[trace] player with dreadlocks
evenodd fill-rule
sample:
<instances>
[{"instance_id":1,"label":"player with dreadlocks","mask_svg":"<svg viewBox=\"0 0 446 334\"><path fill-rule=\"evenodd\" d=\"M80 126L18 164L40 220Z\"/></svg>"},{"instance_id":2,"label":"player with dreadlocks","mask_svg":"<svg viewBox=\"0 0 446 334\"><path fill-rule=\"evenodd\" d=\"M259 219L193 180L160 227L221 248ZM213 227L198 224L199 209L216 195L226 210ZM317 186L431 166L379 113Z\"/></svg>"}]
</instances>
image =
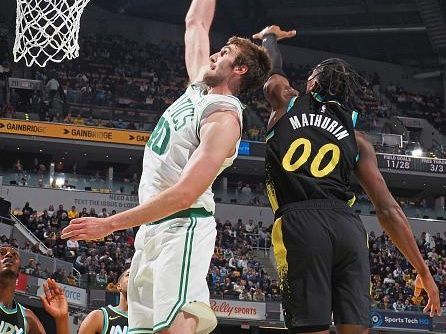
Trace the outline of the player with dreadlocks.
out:
<instances>
[{"instance_id":1,"label":"player with dreadlocks","mask_svg":"<svg viewBox=\"0 0 446 334\"><path fill-rule=\"evenodd\" d=\"M282 293L285 322L290 333L314 333L327 334L333 317L338 334L367 334L370 318L370 276L367 234L359 217L351 208L356 198L350 190L350 179L353 171L374 205L380 224L399 249L418 272L417 282L427 291L429 299L424 311L433 316L441 313L438 289L420 253L404 214L390 193L378 168L374 150L363 134L355 131L358 112L364 112L361 101L364 91L365 80L345 61L335 58L325 60L315 67L307 81L306 93L301 95L291 86L282 69L282 59L276 40L293 37L296 31L283 31L277 26L269 26L253 37L262 40L270 55L273 66L272 74L264 87L266 97L273 109L267 126L266 177L267 192L275 215L272 237Z\"/></svg>"}]
</instances>

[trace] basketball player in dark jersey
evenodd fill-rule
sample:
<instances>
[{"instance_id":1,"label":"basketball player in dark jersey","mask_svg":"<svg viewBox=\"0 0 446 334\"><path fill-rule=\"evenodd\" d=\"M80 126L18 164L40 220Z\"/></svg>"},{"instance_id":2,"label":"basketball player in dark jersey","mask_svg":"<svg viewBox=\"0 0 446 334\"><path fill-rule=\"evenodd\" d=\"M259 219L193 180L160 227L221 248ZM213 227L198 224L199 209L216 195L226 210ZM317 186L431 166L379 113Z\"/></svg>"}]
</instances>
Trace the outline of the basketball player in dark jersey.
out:
<instances>
[{"instance_id":1,"label":"basketball player in dark jersey","mask_svg":"<svg viewBox=\"0 0 446 334\"><path fill-rule=\"evenodd\" d=\"M41 322L31 310L25 308L19 303L15 302L14 297L16 282L20 268L20 256L18 252L14 247L7 245L2 245L0 248L0 333L29 334L42 334L46 333L44 328ZM69 334L68 313L68 305L63 291L54 280L48 279L44 286L44 290L45 296L40 296L45 311L55 319L57 332L59 334Z\"/></svg>"},{"instance_id":2,"label":"basketball player in dark jersey","mask_svg":"<svg viewBox=\"0 0 446 334\"><path fill-rule=\"evenodd\" d=\"M356 97L362 88L361 77L342 59L328 59L316 66L308 79L306 93L301 95L291 87L282 69L282 59L276 41L294 36L296 31L285 32L276 26L270 26L252 37L261 39L273 62L273 73L264 87L265 96L273 108L267 127L266 170L267 191L275 216L272 236L282 292L285 323L290 333L327 333L333 316L339 334L359 334L368 333L370 318L370 274L366 232L359 217L351 208L355 199L354 194L349 191L351 173L355 172L360 183L374 204L379 222L395 244L417 271L429 298L425 311L432 316L441 314L438 289L418 249L404 213L391 195L378 168L374 150L364 135L355 130L360 101Z\"/></svg>"},{"instance_id":3,"label":"basketball player in dark jersey","mask_svg":"<svg viewBox=\"0 0 446 334\"><path fill-rule=\"evenodd\" d=\"M118 306L113 306L109 305L100 309L90 312L82 323L79 329L79 334L128 334L128 318L127 314L128 310L127 293L127 289L130 269L128 269L122 273L118 280L117 288L120 294L120 300Z\"/></svg>"}]
</instances>

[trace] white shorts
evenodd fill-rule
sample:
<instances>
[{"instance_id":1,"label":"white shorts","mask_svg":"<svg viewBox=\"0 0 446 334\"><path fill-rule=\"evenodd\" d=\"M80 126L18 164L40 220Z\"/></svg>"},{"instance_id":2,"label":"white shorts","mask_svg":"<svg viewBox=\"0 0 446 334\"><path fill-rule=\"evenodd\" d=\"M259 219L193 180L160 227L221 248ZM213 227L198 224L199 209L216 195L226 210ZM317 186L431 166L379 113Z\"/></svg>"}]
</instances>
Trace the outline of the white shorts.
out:
<instances>
[{"instance_id":1,"label":"white shorts","mask_svg":"<svg viewBox=\"0 0 446 334\"><path fill-rule=\"evenodd\" d=\"M210 333L218 324L214 313L209 306L209 292L206 279L211 259L214 252L216 233L216 224L213 216L202 208L185 210L158 223L141 226L136 236L135 243L135 253L131 264L128 288L128 307L129 333L136 334L156 333L170 327L177 314L182 311L192 314L199 319L196 333Z\"/></svg>"}]
</instances>

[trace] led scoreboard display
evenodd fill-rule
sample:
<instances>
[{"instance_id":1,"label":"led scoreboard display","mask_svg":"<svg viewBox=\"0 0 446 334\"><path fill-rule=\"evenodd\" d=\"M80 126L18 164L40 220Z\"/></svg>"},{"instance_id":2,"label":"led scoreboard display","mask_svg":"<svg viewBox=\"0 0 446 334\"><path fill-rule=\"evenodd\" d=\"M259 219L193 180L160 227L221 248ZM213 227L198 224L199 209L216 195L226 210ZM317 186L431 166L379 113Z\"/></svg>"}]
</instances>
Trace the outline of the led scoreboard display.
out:
<instances>
[{"instance_id":1,"label":"led scoreboard display","mask_svg":"<svg viewBox=\"0 0 446 334\"><path fill-rule=\"evenodd\" d=\"M446 159L440 159L419 157L415 157L404 155L389 154L377 153L378 165L380 169L388 169L402 171L410 171L430 173L446 175Z\"/></svg>"}]
</instances>

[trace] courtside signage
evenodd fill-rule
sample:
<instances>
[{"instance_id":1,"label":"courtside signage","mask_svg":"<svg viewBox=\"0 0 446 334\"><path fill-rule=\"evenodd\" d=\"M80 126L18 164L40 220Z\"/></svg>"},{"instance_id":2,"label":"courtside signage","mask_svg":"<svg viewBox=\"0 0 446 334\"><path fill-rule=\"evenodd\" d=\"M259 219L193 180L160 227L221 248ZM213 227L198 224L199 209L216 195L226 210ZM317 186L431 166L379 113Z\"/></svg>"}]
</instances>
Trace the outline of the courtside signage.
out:
<instances>
[{"instance_id":1,"label":"courtside signage","mask_svg":"<svg viewBox=\"0 0 446 334\"><path fill-rule=\"evenodd\" d=\"M85 289L83 289L76 287L64 284L58 283L60 285L64 292L64 294L67 299L68 303L73 304L80 306L86 307L87 305L87 294ZM43 284L45 280L39 278L38 281L38 286L37 295L44 295Z\"/></svg>"},{"instance_id":2,"label":"courtside signage","mask_svg":"<svg viewBox=\"0 0 446 334\"><path fill-rule=\"evenodd\" d=\"M428 331L432 329L432 319L427 315L422 313L408 312L396 312L374 309L371 313L371 323L373 328L401 329L419 332L420 331Z\"/></svg>"},{"instance_id":3,"label":"courtside signage","mask_svg":"<svg viewBox=\"0 0 446 334\"><path fill-rule=\"evenodd\" d=\"M220 318L237 319L262 320L266 320L266 304L259 302L246 302L227 300L217 300L211 299L210 302L211 309L215 312L216 316Z\"/></svg>"},{"instance_id":4,"label":"courtside signage","mask_svg":"<svg viewBox=\"0 0 446 334\"><path fill-rule=\"evenodd\" d=\"M144 146L149 138L150 134L146 132L123 130L84 126L80 126L69 124L59 124L43 122L27 121L22 121L6 119L0 119L0 133L18 135L54 138L85 141L98 142L103 142L115 144L137 145Z\"/></svg>"}]
</instances>

